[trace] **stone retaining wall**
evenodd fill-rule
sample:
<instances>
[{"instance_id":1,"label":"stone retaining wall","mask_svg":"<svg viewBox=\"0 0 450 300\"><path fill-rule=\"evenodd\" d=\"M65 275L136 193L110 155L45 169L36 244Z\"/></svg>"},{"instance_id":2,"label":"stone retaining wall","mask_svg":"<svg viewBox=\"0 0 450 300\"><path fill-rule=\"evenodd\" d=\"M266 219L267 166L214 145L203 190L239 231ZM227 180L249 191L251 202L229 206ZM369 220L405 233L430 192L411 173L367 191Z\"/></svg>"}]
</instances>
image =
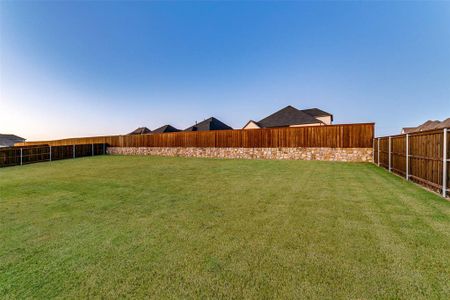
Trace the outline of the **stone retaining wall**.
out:
<instances>
[{"instance_id":1,"label":"stone retaining wall","mask_svg":"<svg viewBox=\"0 0 450 300\"><path fill-rule=\"evenodd\" d=\"M171 147L108 147L107 153L115 155L146 155L169 156L196 157L219 158L259 159L274 159L309 160L336 161L353 162L373 162L373 152L372 148L279 148L193 148Z\"/></svg>"}]
</instances>

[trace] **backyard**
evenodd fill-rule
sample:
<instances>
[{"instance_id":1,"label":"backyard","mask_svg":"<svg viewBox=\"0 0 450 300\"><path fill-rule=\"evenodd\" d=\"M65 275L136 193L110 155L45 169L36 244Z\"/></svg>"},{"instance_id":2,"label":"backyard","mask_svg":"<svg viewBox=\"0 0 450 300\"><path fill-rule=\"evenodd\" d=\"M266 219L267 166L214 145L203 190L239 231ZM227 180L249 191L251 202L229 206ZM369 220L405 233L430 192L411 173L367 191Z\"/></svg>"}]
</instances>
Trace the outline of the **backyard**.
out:
<instances>
[{"instance_id":1,"label":"backyard","mask_svg":"<svg viewBox=\"0 0 450 300\"><path fill-rule=\"evenodd\" d=\"M98 156L0 169L0 298L75 298L92 297L115 298L377 298L450 298L450 202L371 164L303 161L231 160L126 156Z\"/></svg>"}]
</instances>

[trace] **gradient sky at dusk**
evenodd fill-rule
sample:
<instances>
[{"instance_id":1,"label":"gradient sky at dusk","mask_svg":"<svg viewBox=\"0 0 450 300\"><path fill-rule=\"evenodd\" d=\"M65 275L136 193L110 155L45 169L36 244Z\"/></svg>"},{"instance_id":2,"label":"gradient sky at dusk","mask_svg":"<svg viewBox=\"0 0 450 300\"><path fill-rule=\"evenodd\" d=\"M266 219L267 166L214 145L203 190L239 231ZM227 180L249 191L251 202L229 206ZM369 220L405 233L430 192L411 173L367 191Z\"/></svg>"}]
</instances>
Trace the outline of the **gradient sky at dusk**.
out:
<instances>
[{"instance_id":1,"label":"gradient sky at dusk","mask_svg":"<svg viewBox=\"0 0 450 300\"><path fill-rule=\"evenodd\" d=\"M68 137L127 133L139 126L146 126L152 129L168 123L180 128L185 128L212 115L239 129L250 119L259 119L289 104L302 108L318 107L334 114L336 123L376 122L377 134L399 133L401 127L416 125L430 119L443 119L450 116L450 3L440 2L340 2L182 2L13 2L1 1L0 6L0 133L13 133L31 140Z\"/></svg>"}]
</instances>

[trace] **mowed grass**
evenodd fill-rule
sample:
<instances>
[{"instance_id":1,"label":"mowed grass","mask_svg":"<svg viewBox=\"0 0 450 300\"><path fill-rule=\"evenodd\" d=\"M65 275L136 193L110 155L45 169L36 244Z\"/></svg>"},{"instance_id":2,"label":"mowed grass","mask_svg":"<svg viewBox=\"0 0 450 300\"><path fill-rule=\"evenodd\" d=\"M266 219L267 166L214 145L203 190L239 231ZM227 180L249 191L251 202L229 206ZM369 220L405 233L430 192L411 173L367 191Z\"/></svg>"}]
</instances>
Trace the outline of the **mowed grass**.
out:
<instances>
[{"instance_id":1,"label":"mowed grass","mask_svg":"<svg viewBox=\"0 0 450 300\"><path fill-rule=\"evenodd\" d=\"M422 189L370 164L292 161L225 160L149 157L102 156L0 169L0 298L100 298L359 298L450 298L450 202Z\"/></svg>"}]
</instances>

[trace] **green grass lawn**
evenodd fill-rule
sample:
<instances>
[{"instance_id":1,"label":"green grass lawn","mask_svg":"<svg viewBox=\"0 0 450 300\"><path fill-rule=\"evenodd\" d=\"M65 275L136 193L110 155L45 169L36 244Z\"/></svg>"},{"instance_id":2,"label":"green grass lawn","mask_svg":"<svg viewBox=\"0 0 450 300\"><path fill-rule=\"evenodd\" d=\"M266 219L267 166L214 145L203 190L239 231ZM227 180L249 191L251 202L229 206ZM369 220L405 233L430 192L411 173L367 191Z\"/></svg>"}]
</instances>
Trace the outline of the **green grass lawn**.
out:
<instances>
[{"instance_id":1,"label":"green grass lawn","mask_svg":"<svg viewBox=\"0 0 450 300\"><path fill-rule=\"evenodd\" d=\"M0 298L70 298L93 297L116 298L121 297L188 298L450 298L450 202L370 164L291 161L226 160L146 157L100 156L0 169Z\"/></svg>"}]
</instances>

